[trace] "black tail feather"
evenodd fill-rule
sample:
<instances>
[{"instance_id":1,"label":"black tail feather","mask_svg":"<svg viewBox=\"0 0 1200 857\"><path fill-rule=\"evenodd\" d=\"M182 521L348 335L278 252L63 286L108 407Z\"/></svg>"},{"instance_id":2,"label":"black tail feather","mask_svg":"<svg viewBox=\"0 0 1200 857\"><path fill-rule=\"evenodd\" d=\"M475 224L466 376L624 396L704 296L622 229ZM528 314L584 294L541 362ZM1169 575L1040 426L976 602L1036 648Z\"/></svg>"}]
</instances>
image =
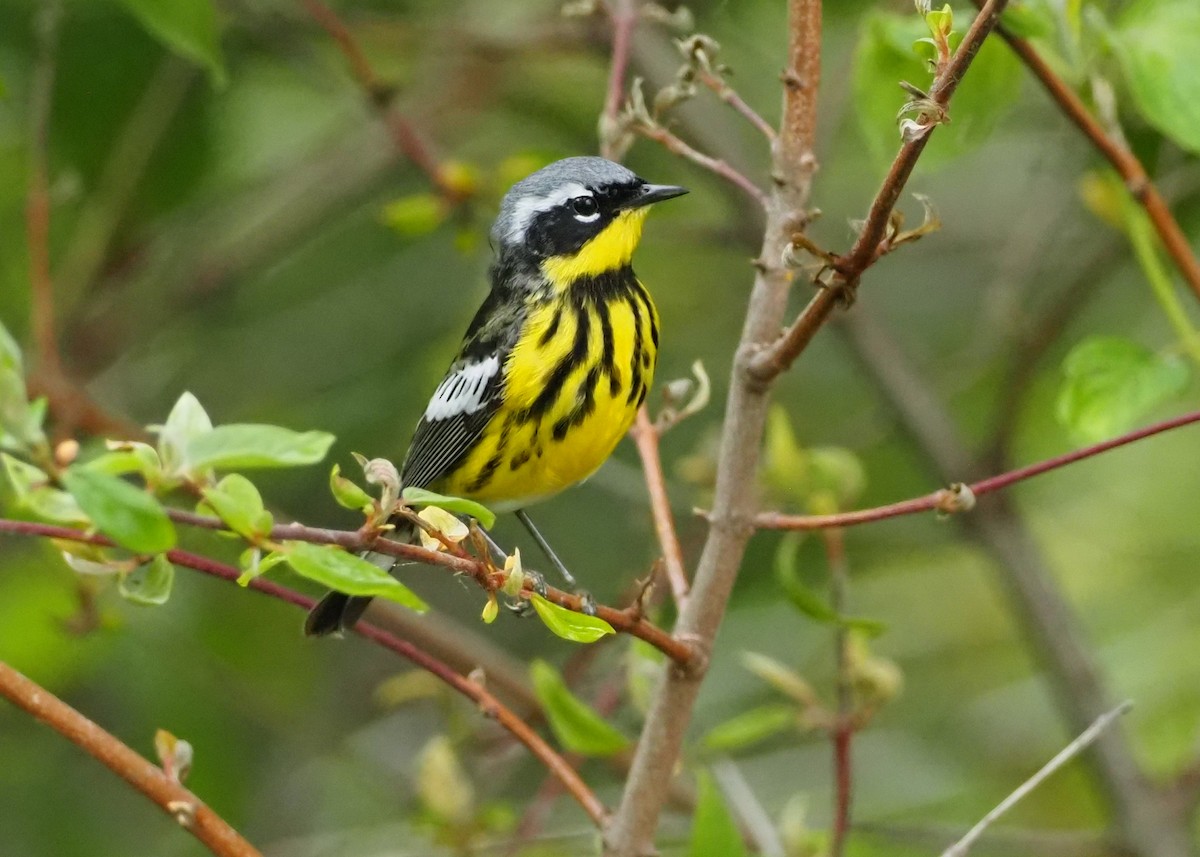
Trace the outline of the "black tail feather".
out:
<instances>
[{"instance_id":1,"label":"black tail feather","mask_svg":"<svg viewBox=\"0 0 1200 857\"><path fill-rule=\"evenodd\" d=\"M340 592L331 591L309 612L305 622L304 633L308 636L325 636L338 633L351 628L357 623L373 599L369 597L357 596L350 596Z\"/></svg>"}]
</instances>

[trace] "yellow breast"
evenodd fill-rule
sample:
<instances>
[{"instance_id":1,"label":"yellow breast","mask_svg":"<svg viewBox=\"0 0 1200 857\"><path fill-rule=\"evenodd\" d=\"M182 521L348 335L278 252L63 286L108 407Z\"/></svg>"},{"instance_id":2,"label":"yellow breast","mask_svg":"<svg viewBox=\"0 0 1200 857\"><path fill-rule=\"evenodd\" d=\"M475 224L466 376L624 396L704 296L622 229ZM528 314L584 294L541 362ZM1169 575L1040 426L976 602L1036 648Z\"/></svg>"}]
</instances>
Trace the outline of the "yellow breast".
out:
<instances>
[{"instance_id":1,"label":"yellow breast","mask_svg":"<svg viewBox=\"0 0 1200 857\"><path fill-rule=\"evenodd\" d=\"M479 444L439 487L448 493L475 498L500 511L519 508L552 495L590 476L604 462L628 430L652 380L658 345L658 316L647 292L626 267L618 279L605 280L605 289L590 293L561 291L536 307L527 317L521 337L505 363L505 395Z\"/></svg>"}]
</instances>

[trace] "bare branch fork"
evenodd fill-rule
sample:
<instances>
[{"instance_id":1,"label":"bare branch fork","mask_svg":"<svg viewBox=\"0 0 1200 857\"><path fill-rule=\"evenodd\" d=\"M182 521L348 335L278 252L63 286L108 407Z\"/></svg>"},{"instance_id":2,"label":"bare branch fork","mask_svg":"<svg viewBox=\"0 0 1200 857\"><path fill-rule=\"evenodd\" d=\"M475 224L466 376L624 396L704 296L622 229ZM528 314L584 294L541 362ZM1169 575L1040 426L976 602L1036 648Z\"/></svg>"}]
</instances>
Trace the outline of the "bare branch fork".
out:
<instances>
[{"instance_id":1,"label":"bare branch fork","mask_svg":"<svg viewBox=\"0 0 1200 857\"><path fill-rule=\"evenodd\" d=\"M481 683L459 673L418 646L365 621L361 621L353 628L354 632L399 655L432 674L475 703L484 715L494 719L524 745L557 778L598 826L607 818L607 810L565 759L528 725L523 718L502 702ZM65 540L112 547L114 543L106 537L71 528L31 522L0 519L0 532ZM171 549L165 556L173 564L199 571L230 582L237 582L242 573L238 568L182 549ZM260 576L249 582L248 588L307 610L315 605L315 600ZM314 542L339 544L334 539L346 535L335 531L325 531L331 539L312 538ZM281 528L284 533L296 528Z\"/></svg>"},{"instance_id":2,"label":"bare branch fork","mask_svg":"<svg viewBox=\"0 0 1200 857\"><path fill-rule=\"evenodd\" d=\"M878 193L872 203L857 239L849 251L833 260L834 282L817 293L788 329L771 345L761 349L749 367L750 376L758 383L767 383L787 369L807 346L841 299L851 301L865 271L888 250L885 240L893 210L922 152L936 128L934 124L901 147ZM960 45L944 68L935 78L928 94L929 102L945 113L954 93L986 37L996 25L1008 0L988 0L974 20Z\"/></svg>"},{"instance_id":3,"label":"bare branch fork","mask_svg":"<svg viewBox=\"0 0 1200 857\"><path fill-rule=\"evenodd\" d=\"M948 514L969 511L977 497L1003 489L1019 482L1152 436L1200 422L1200 411L1195 411L1130 432L1119 437L968 484L959 484L919 497L869 509L823 515L790 515L777 512L762 512L755 516L754 525L761 529L804 531L846 527L928 511L936 511Z\"/></svg>"}]
</instances>

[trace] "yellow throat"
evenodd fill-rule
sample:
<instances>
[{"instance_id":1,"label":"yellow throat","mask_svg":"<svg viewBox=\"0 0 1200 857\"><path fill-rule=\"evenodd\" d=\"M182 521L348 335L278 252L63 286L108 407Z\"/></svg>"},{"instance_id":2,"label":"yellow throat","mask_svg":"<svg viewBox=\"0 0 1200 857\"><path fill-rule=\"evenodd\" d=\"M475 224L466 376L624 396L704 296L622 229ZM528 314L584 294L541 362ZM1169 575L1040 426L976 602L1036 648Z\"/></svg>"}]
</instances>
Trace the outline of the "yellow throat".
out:
<instances>
[{"instance_id":1,"label":"yellow throat","mask_svg":"<svg viewBox=\"0 0 1200 857\"><path fill-rule=\"evenodd\" d=\"M589 241L575 254L550 257L543 261L541 268L543 273L556 289L564 289L580 278L617 270L629 264L640 239L644 222L649 210L647 206L622 212L601 232Z\"/></svg>"}]
</instances>

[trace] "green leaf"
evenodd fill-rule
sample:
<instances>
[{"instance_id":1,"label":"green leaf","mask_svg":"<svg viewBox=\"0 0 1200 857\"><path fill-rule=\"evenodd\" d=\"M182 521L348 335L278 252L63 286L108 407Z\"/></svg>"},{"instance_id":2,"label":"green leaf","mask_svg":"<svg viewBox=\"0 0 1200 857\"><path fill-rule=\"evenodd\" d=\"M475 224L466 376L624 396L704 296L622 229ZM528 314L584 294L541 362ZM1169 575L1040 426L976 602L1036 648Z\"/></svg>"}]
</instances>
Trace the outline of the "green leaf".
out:
<instances>
[{"instance_id":1,"label":"green leaf","mask_svg":"<svg viewBox=\"0 0 1200 857\"><path fill-rule=\"evenodd\" d=\"M796 565L796 560L800 539L797 534L788 534L781 539L776 556L776 578L790 602L799 612L823 624L831 624L856 629L872 637L877 636L886 630L886 625L877 620L838 614L824 597L801 581Z\"/></svg>"},{"instance_id":2,"label":"green leaf","mask_svg":"<svg viewBox=\"0 0 1200 857\"><path fill-rule=\"evenodd\" d=\"M202 489L203 505L209 508L233 531L252 542L269 536L273 521L271 514L265 510L261 495L251 481L239 474L229 474L216 485Z\"/></svg>"},{"instance_id":3,"label":"green leaf","mask_svg":"<svg viewBox=\"0 0 1200 857\"><path fill-rule=\"evenodd\" d=\"M228 80L220 46L216 6L211 0L119 0L150 34L173 52L206 68L214 85L223 88Z\"/></svg>"},{"instance_id":4,"label":"green leaf","mask_svg":"<svg viewBox=\"0 0 1200 857\"><path fill-rule=\"evenodd\" d=\"M173 407L165 424L157 429L159 435L158 450L163 469L169 474L178 475L185 473L188 469L187 450L189 444L198 437L212 431L213 426L210 418L196 397L189 392L183 392Z\"/></svg>"},{"instance_id":5,"label":"green leaf","mask_svg":"<svg viewBox=\"0 0 1200 857\"><path fill-rule=\"evenodd\" d=\"M739 658L743 667L777 691L786 696L800 706L808 708L819 704L819 699L816 692L809 683L793 669L775 658L757 652L747 651L741 653Z\"/></svg>"},{"instance_id":6,"label":"green leaf","mask_svg":"<svg viewBox=\"0 0 1200 857\"><path fill-rule=\"evenodd\" d=\"M796 726L797 722L797 710L789 705L778 703L754 708L735 716L712 728L703 739L703 746L710 751L732 752L751 746Z\"/></svg>"},{"instance_id":7,"label":"green leaf","mask_svg":"<svg viewBox=\"0 0 1200 857\"><path fill-rule=\"evenodd\" d=\"M289 467L316 463L323 459L335 438L331 434L319 431L297 432L279 426L251 424L231 424L221 426L194 437L187 443L186 460L191 468L238 469Z\"/></svg>"},{"instance_id":8,"label":"green leaf","mask_svg":"<svg viewBox=\"0 0 1200 857\"><path fill-rule=\"evenodd\" d=\"M386 572L365 559L331 545L319 545L295 541L284 543L283 551L290 565L301 575L327 587L351 595L382 597L423 613L429 608L417 595Z\"/></svg>"},{"instance_id":9,"label":"green leaf","mask_svg":"<svg viewBox=\"0 0 1200 857\"><path fill-rule=\"evenodd\" d=\"M71 494L52 487L41 487L30 492L22 501L23 506L28 509L37 517L52 522L66 524L90 524L91 520Z\"/></svg>"},{"instance_id":10,"label":"green leaf","mask_svg":"<svg viewBox=\"0 0 1200 857\"><path fill-rule=\"evenodd\" d=\"M122 546L139 553L160 553L173 547L176 542L175 530L164 509L152 495L117 477L77 465L64 472L62 479L64 485L98 529Z\"/></svg>"},{"instance_id":11,"label":"green leaf","mask_svg":"<svg viewBox=\"0 0 1200 857\"><path fill-rule=\"evenodd\" d=\"M0 446L23 450L45 442L45 437L41 427L45 409L30 403L25 382L22 352L14 339L4 326L0 323Z\"/></svg>"},{"instance_id":12,"label":"green leaf","mask_svg":"<svg viewBox=\"0 0 1200 857\"><path fill-rule=\"evenodd\" d=\"M345 508L361 511L372 506L372 499L369 494L354 482L340 474L340 465L335 463L332 468L330 476L330 489L337 503Z\"/></svg>"},{"instance_id":13,"label":"green leaf","mask_svg":"<svg viewBox=\"0 0 1200 857\"><path fill-rule=\"evenodd\" d=\"M1158 354L1134 342L1119 337L1097 336L1083 341L1071 350L1064 361L1065 380L1057 399L1058 420L1083 442L1094 442L1114 436L1130 429L1152 409L1180 393L1188 382L1189 370L1183 360L1173 356Z\"/></svg>"},{"instance_id":14,"label":"green leaf","mask_svg":"<svg viewBox=\"0 0 1200 857\"><path fill-rule=\"evenodd\" d=\"M461 498L443 495L417 487L409 487L403 489L401 497L407 504L415 506L436 506L450 512L469 515L477 520L484 529L491 529L495 523L495 514L490 510L477 502Z\"/></svg>"},{"instance_id":15,"label":"green leaf","mask_svg":"<svg viewBox=\"0 0 1200 857\"><path fill-rule=\"evenodd\" d=\"M601 618L569 610L553 603L533 592L530 597L536 612L545 625L557 636L570 641L582 643L591 643L615 632L611 625Z\"/></svg>"},{"instance_id":16,"label":"green leaf","mask_svg":"<svg viewBox=\"0 0 1200 857\"><path fill-rule=\"evenodd\" d=\"M747 857L748 852L737 827L726 806L723 798L710 773L703 771L698 778L697 806L692 821L692 828L687 857Z\"/></svg>"},{"instance_id":17,"label":"green leaf","mask_svg":"<svg viewBox=\"0 0 1200 857\"><path fill-rule=\"evenodd\" d=\"M551 728L560 743L569 750L588 756L610 756L623 750L630 745L628 739L607 722L603 717L572 693L556 669L544 660L534 659L530 668L534 691L544 710Z\"/></svg>"},{"instance_id":18,"label":"green leaf","mask_svg":"<svg viewBox=\"0 0 1200 857\"><path fill-rule=\"evenodd\" d=\"M400 235L407 238L419 237L432 232L443 223L449 213L449 209L440 195L432 193L418 193L400 198L387 204L383 209L382 218L385 224Z\"/></svg>"},{"instance_id":19,"label":"green leaf","mask_svg":"<svg viewBox=\"0 0 1200 857\"><path fill-rule=\"evenodd\" d=\"M48 484L50 480L48 475L39 468L6 453L0 453L0 461L3 465L6 476L18 500L22 500L34 489Z\"/></svg>"},{"instance_id":20,"label":"green leaf","mask_svg":"<svg viewBox=\"0 0 1200 857\"><path fill-rule=\"evenodd\" d=\"M164 604L169 599L174 579L174 568L163 554L158 554L149 562L122 577L119 584L119 592L125 599L137 604L147 606L156 606Z\"/></svg>"},{"instance_id":21,"label":"green leaf","mask_svg":"<svg viewBox=\"0 0 1200 857\"><path fill-rule=\"evenodd\" d=\"M867 15L855 55L853 74L853 102L860 133L873 160L882 166L890 163L901 145L896 116L907 97L899 86L899 81L906 81L923 89L928 89L931 77L927 62L913 50L913 43L929 35L929 28L920 16L876 11ZM983 143L1002 120L1005 110L1018 97L1022 74L1019 62L999 39L987 39L951 102L949 110L952 122L937 129L921 160L922 167L930 168L943 164Z\"/></svg>"},{"instance_id":22,"label":"green leaf","mask_svg":"<svg viewBox=\"0 0 1200 857\"><path fill-rule=\"evenodd\" d=\"M1151 125L1193 153L1200 153L1200 78L1191 59L1200 54L1200 4L1192 0L1138 0L1125 7L1115 26L1107 35L1122 68L1130 93L1140 112Z\"/></svg>"},{"instance_id":23,"label":"green leaf","mask_svg":"<svg viewBox=\"0 0 1200 857\"><path fill-rule=\"evenodd\" d=\"M128 441L110 445L109 451L87 461L85 467L115 475L138 473L148 481L157 479L162 473L162 466L157 451L149 445L139 442Z\"/></svg>"}]
</instances>

